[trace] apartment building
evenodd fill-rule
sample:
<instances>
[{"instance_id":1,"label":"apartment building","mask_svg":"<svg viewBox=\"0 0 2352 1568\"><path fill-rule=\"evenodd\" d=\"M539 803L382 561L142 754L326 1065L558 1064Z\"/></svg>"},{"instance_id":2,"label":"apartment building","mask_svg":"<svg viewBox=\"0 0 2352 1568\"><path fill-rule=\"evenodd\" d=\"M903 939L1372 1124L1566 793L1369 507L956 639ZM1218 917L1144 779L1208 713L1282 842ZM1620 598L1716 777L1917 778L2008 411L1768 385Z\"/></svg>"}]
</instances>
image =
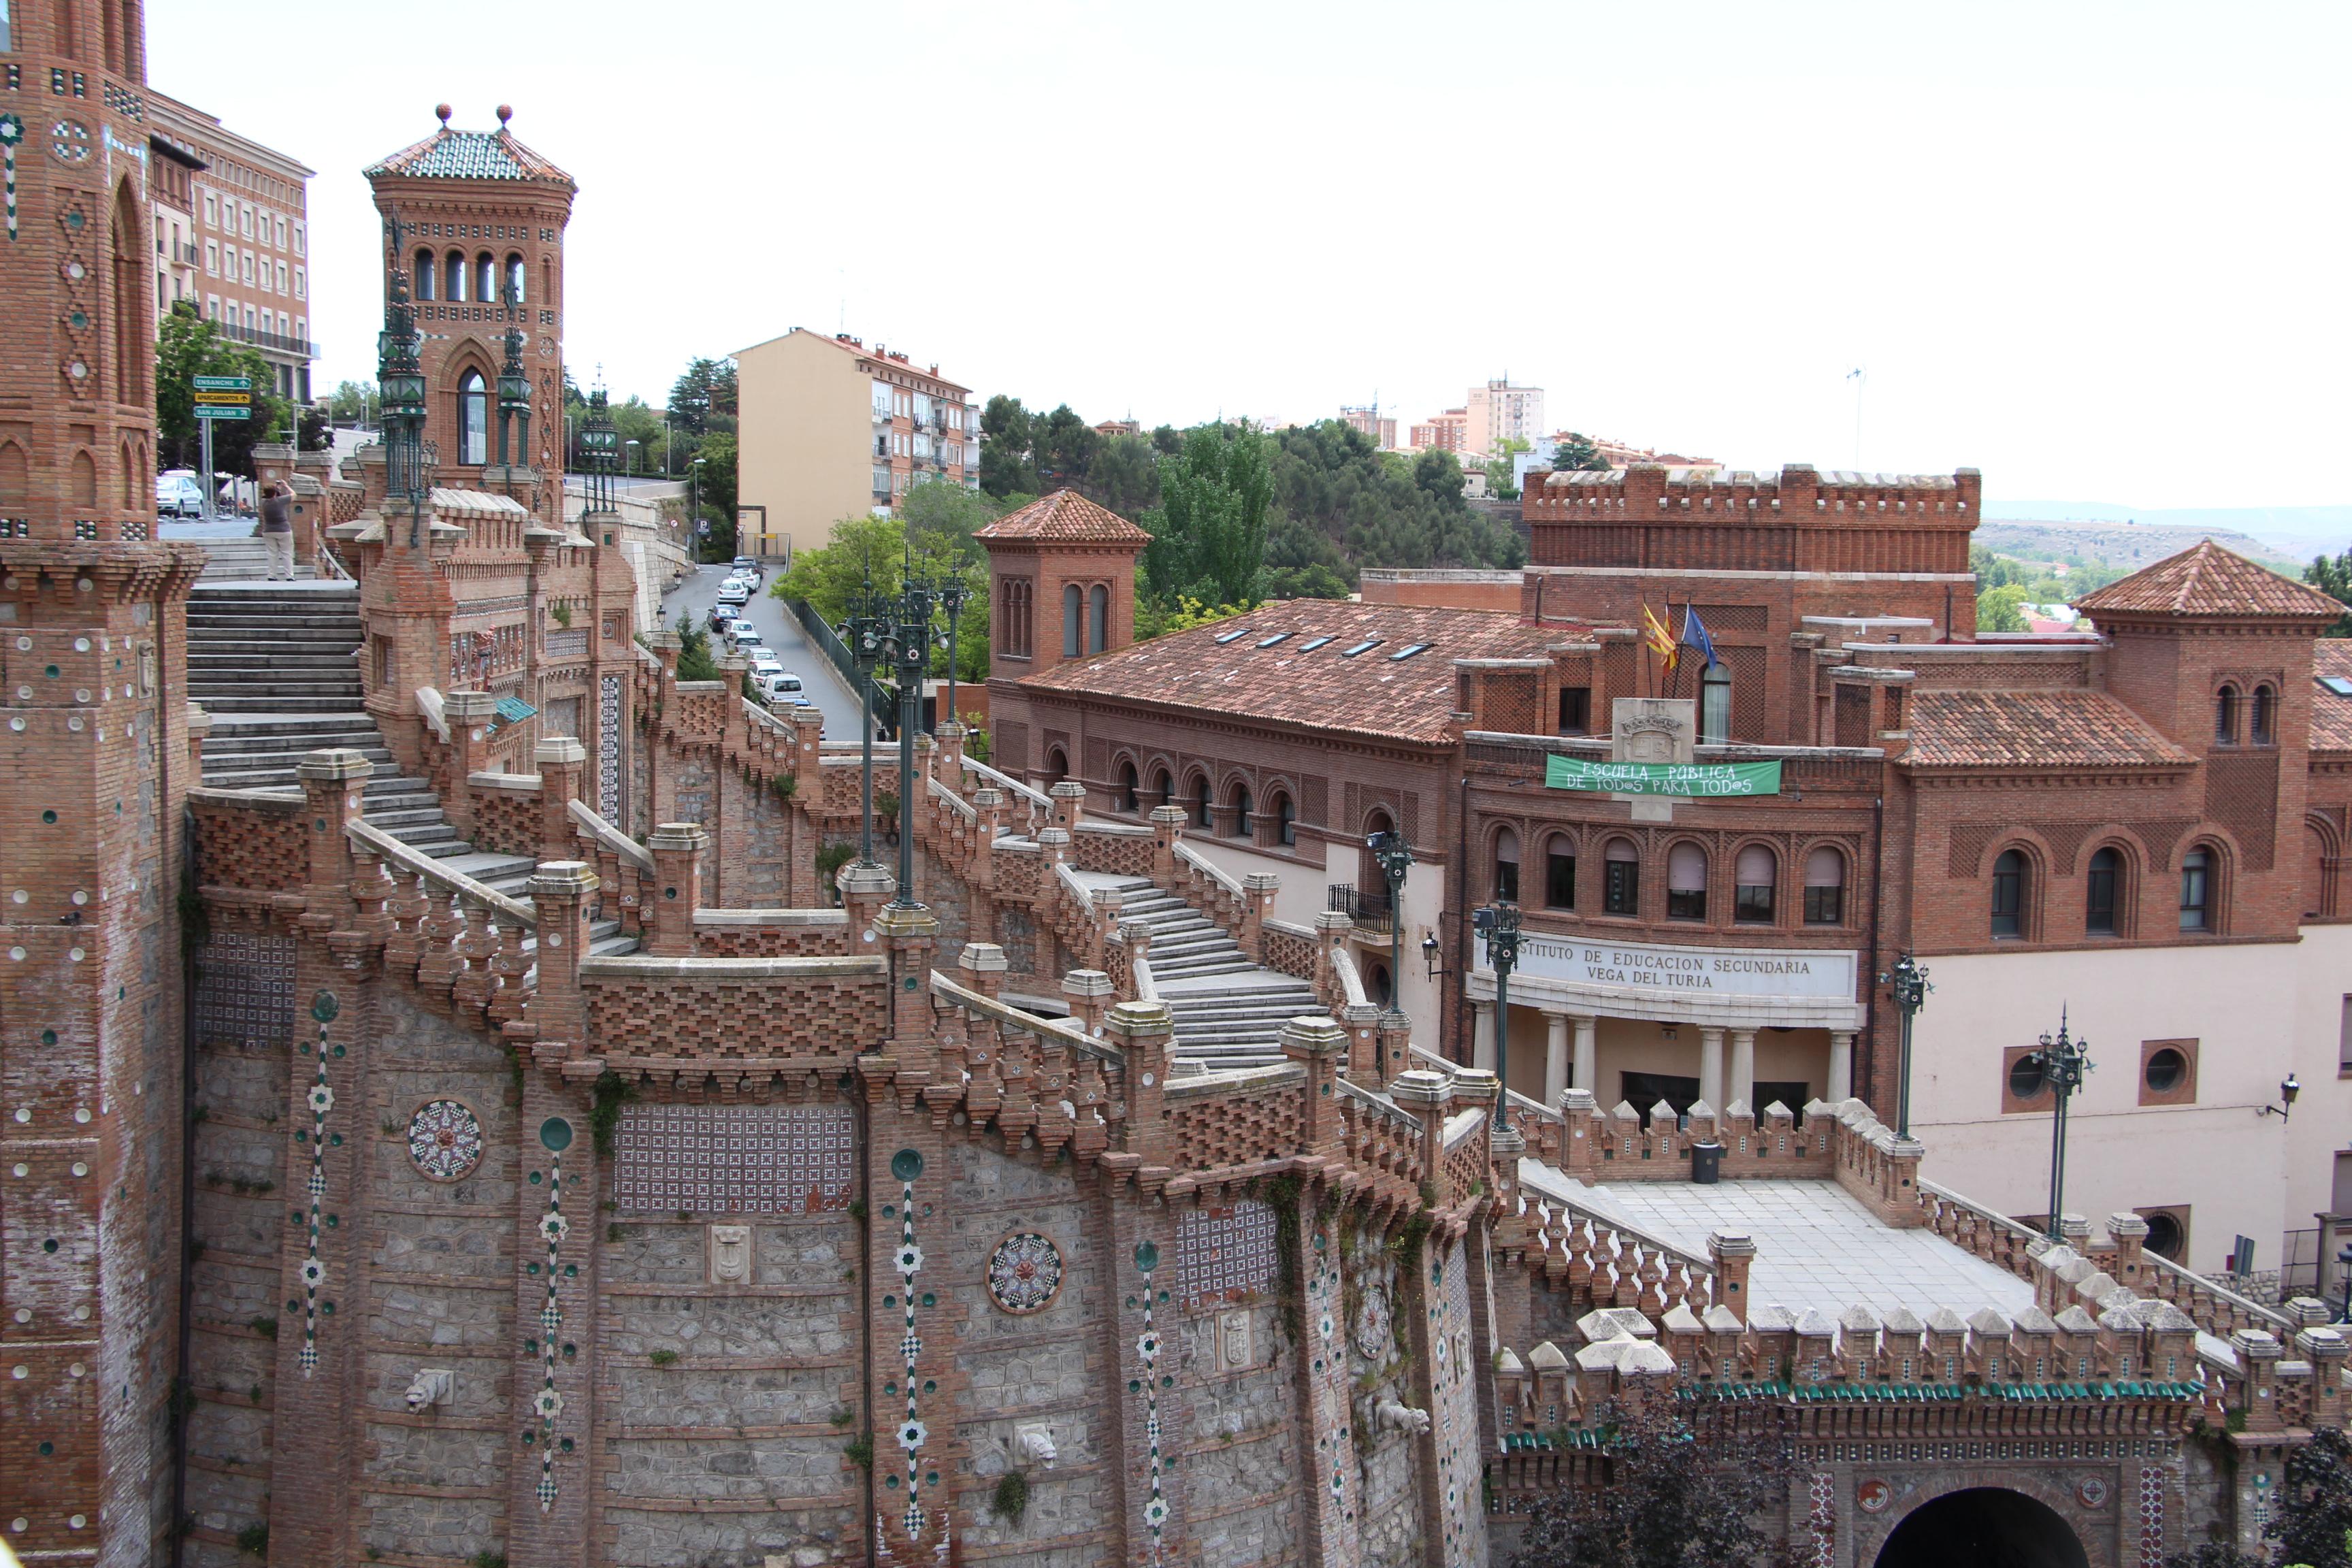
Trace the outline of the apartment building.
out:
<instances>
[{"instance_id":1,"label":"apartment building","mask_svg":"<svg viewBox=\"0 0 2352 1568\"><path fill-rule=\"evenodd\" d=\"M1545 430L1545 392L1539 387L1514 386L1506 377L1468 390L1465 402L1467 451L1478 457L1493 456L1506 450L1505 443L1515 440L1533 447Z\"/></svg>"},{"instance_id":2,"label":"apartment building","mask_svg":"<svg viewBox=\"0 0 2352 1568\"><path fill-rule=\"evenodd\" d=\"M1464 456L1471 451L1468 442L1469 416L1466 407L1447 410L1411 427L1411 450L1417 452L1434 449Z\"/></svg>"},{"instance_id":3,"label":"apartment building","mask_svg":"<svg viewBox=\"0 0 2352 1568\"><path fill-rule=\"evenodd\" d=\"M889 516L913 487L930 482L978 486L979 412L968 388L941 377L937 364L918 364L910 354L846 334L825 334L799 329L736 352L740 386L739 535L756 554L782 554L791 542L821 543L833 521L862 513Z\"/></svg>"},{"instance_id":4,"label":"apartment building","mask_svg":"<svg viewBox=\"0 0 2352 1568\"><path fill-rule=\"evenodd\" d=\"M178 298L200 299L205 317L218 323L226 335L257 348L274 369L277 394L304 403L310 399L310 365L318 348L309 338L310 287L307 226L307 180L316 173L294 159L230 131L215 116L151 90L148 107L152 136L173 148L155 160L184 169L189 176L184 232L167 203L158 204L158 315Z\"/></svg>"},{"instance_id":5,"label":"apartment building","mask_svg":"<svg viewBox=\"0 0 2352 1568\"><path fill-rule=\"evenodd\" d=\"M1397 421L1392 416L1382 416L1376 405L1369 406L1343 406L1339 413L1342 422L1370 437L1378 449L1384 451L1394 450L1397 446Z\"/></svg>"}]
</instances>

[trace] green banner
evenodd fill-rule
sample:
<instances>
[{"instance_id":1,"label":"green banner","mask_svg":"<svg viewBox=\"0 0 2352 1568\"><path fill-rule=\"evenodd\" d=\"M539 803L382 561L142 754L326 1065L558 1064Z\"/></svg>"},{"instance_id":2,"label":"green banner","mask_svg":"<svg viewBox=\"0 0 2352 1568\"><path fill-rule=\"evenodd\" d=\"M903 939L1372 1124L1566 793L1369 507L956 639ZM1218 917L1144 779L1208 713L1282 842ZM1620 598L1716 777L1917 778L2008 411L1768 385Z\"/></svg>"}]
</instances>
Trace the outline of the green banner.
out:
<instances>
[{"instance_id":1,"label":"green banner","mask_svg":"<svg viewBox=\"0 0 2352 1568\"><path fill-rule=\"evenodd\" d=\"M1723 763L1598 763L1551 755L1547 758L1547 786L1556 789L1689 797L1721 797L1778 795L1780 791L1781 763L1778 761Z\"/></svg>"}]
</instances>

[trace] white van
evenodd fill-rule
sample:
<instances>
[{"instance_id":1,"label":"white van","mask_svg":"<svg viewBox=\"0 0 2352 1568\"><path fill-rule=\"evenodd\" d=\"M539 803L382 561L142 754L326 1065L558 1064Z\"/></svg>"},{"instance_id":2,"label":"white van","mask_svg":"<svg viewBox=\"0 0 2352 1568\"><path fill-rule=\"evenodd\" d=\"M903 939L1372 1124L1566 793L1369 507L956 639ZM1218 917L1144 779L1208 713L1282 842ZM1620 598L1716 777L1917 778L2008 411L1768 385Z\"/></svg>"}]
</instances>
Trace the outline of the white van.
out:
<instances>
[{"instance_id":1,"label":"white van","mask_svg":"<svg viewBox=\"0 0 2352 1568\"><path fill-rule=\"evenodd\" d=\"M808 700L804 694L800 678L788 672L771 675L757 683L758 689L772 706L808 706Z\"/></svg>"}]
</instances>

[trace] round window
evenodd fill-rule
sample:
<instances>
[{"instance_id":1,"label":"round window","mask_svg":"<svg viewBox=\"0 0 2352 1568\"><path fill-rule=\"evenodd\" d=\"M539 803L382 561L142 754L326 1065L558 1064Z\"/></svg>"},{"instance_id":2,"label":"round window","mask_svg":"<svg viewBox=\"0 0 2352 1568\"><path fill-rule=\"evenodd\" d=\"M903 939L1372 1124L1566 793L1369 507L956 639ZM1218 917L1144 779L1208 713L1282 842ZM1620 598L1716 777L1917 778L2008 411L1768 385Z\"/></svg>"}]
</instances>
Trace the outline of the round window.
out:
<instances>
[{"instance_id":1,"label":"round window","mask_svg":"<svg viewBox=\"0 0 2352 1568\"><path fill-rule=\"evenodd\" d=\"M2157 1093L2168 1093L2179 1089L2188 1077L2188 1064L2184 1054L2177 1048L2167 1046L2152 1053L2147 1059L2145 1068L2145 1080L2148 1089Z\"/></svg>"},{"instance_id":2,"label":"round window","mask_svg":"<svg viewBox=\"0 0 2352 1568\"><path fill-rule=\"evenodd\" d=\"M2030 1100L2042 1094L2047 1087L2047 1076L2038 1053L2029 1053L2019 1058L2011 1066L2009 1076L2009 1089L2012 1098L2021 1100Z\"/></svg>"},{"instance_id":3,"label":"round window","mask_svg":"<svg viewBox=\"0 0 2352 1568\"><path fill-rule=\"evenodd\" d=\"M2158 1211L2143 1215L2149 1227L2144 1244L2145 1249L2176 1262L2180 1258L2185 1237L2178 1216L2168 1212Z\"/></svg>"}]
</instances>

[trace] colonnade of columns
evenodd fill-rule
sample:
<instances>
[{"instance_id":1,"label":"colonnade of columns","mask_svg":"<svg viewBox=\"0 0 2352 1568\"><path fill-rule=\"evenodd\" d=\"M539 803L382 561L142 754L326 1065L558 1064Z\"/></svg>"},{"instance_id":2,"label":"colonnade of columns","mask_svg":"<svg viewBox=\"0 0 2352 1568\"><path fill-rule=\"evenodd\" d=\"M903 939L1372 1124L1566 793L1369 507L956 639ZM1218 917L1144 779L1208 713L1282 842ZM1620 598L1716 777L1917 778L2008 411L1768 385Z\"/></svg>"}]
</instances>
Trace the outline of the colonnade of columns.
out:
<instances>
[{"instance_id":1,"label":"colonnade of columns","mask_svg":"<svg viewBox=\"0 0 2352 1568\"><path fill-rule=\"evenodd\" d=\"M1541 1008L1547 1026L1543 1102L1555 1107L1572 1079L1574 1087L1598 1094L1597 1044L1598 1015ZM1737 1100L1753 1110L1756 1028L1700 1027L1700 1098L1719 1112ZM1830 1031L1830 1051L1825 1100L1832 1103L1852 1097L1853 1031ZM1496 1068L1496 1020L1494 1001L1475 999L1474 1065L1491 1071ZM1730 1037L1729 1073L1726 1076L1725 1038Z\"/></svg>"}]
</instances>

